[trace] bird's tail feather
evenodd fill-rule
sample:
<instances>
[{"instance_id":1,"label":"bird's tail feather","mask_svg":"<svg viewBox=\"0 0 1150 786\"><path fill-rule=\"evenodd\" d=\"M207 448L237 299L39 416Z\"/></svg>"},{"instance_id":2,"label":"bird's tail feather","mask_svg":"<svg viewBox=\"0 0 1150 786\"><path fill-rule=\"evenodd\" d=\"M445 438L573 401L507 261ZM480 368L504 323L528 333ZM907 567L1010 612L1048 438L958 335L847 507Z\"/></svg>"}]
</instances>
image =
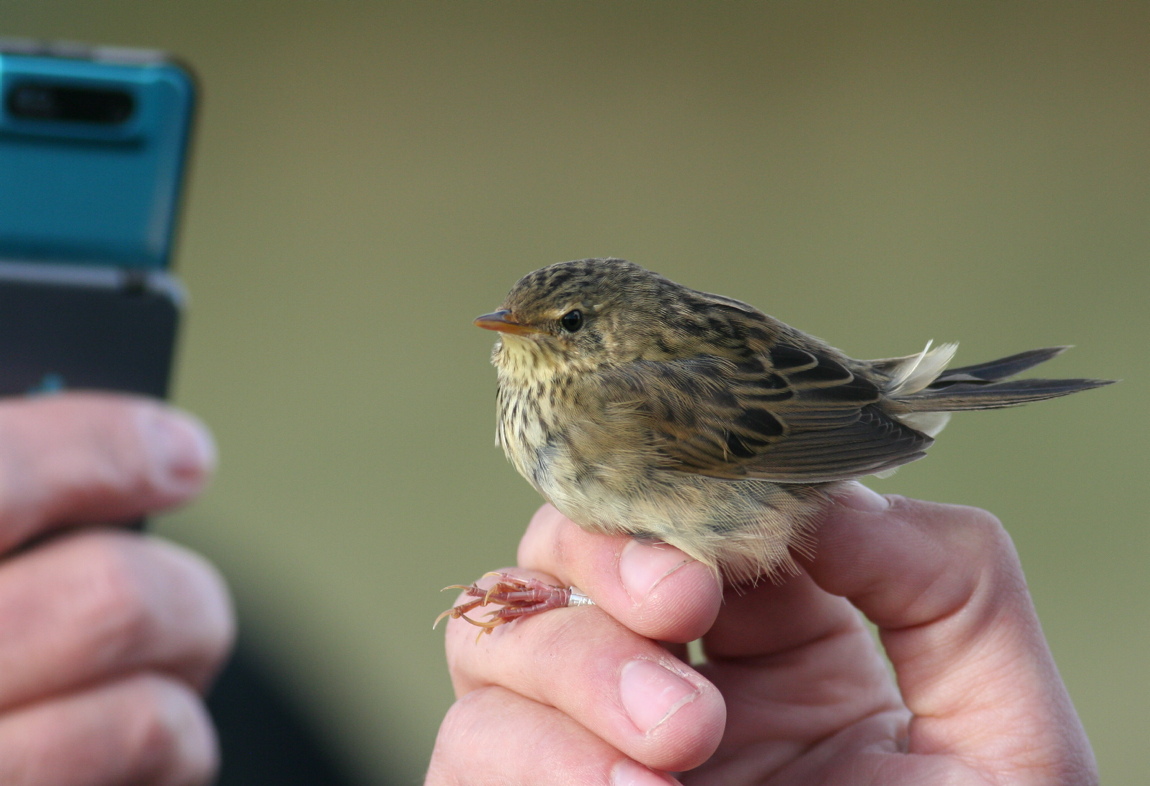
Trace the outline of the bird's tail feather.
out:
<instances>
[{"instance_id":1,"label":"bird's tail feather","mask_svg":"<svg viewBox=\"0 0 1150 786\"><path fill-rule=\"evenodd\" d=\"M1111 380L1085 379L1008 379L1013 376L1059 355L1070 347L1054 347L1027 351L988 362L946 370L939 369L953 354L955 345L944 345L934 350L929 345L919 355L872 361L875 368L890 375L886 393L896 407L895 418L904 424L930 437L935 437L947 424L951 412L1004 408L1057 397L1111 384Z\"/></svg>"},{"instance_id":2,"label":"bird's tail feather","mask_svg":"<svg viewBox=\"0 0 1150 786\"><path fill-rule=\"evenodd\" d=\"M942 371L924 387L900 396L896 390L893 396L908 412L943 412L1003 408L1057 397L1110 384L1109 380L1085 379L1031 379L1013 380L1007 379L1061 354L1070 347L1063 346L1032 350L991 361Z\"/></svg>"},{"instance_id":3,"label":"bird's tail feather","mask_svg":"<svg viewBox=\"0 0 1150 786\"><path fill-rule=\"evenodd\" d=\"M944 383L937 388L933 385L918 393L895 399L910 412L944 412L1004 408L1062 396L1081 391L1112 384L1113 380L1081 379L1030 379L999 381L961 382L939 379Z\"/></svg>"},{"instance_id":4,"label":"bird's tail feather","mask_svg":"<svg viewBox=\"0 0 1150 786\"><path fill-rule=\"evenodd\" d=\"M1032 350L987 362L943 371L930 385L931 389L945 385L962 382L981 383L995 382L1011 377L1060 355L1071 347L1069 346L1054 347Z\"/></svg>"}]
</instances>

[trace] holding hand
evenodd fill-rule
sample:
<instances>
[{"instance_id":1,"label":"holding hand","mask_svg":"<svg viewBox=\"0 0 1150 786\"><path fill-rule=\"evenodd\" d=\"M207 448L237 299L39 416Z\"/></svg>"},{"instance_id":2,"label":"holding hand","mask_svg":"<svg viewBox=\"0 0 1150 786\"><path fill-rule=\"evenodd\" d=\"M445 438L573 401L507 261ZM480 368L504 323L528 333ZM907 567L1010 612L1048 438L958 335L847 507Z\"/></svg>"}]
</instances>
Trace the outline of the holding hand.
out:
<instances>
[{"instance_id":1,"label":"holding hand","mask_svg":"<svg viewBox=\"0 0 1150 786\"><path fill-rule=\"evenodd\" d=\"M151 537L90 525L130 521L147 513L185 503L201 491L214 465L214 449L201 424L155 402L113 395L65 394L51 397L0 401L0 555L0 711L0 784L85 786L89 784L198 784L210 781L217 759L214 736L200 697L231 646L234 624L226 588L214 568L187 550Z\"/></svg>"},{"instance_id":2,"label":"holding hand","mask_svg":"<svg viewBox=\"0 0 1150 786\"><path fill-rule=\"evenodd\" d=\"M448 662L458 698L442 725L427 784L692 784L738 786L745 784L1096 784L1094 757L1045 643L1011 541L994 517L976 509L883 497L854 484L844 487L819 524L817 551L799 576L724 595L710 571L673 548L585 532L547 506L535 516L520 546L518 573L577 586L599 606L554 610L518 621L475 643L475 628L458 619L448 624ZM687 666L684 642L702 637L707 663ZM897 684L863 621L875 623Z\"/></svg>"}]
</instances>

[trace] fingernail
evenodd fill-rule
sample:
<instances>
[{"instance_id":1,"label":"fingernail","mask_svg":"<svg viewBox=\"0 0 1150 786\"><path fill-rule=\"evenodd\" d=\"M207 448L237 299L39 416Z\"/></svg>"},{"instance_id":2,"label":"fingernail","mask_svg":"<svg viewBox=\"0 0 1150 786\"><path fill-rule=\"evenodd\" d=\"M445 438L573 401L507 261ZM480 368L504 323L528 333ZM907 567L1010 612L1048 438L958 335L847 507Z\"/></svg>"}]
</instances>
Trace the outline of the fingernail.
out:
<instances>
[{"instance_id":1,"label":"fingernail","mask_svg":"<svg viewBox=\"0 0 1150 786\"><path fill-rule=\"evenodd\" d=\"M641 602L645 600L657 584L667 576L693 560L678 549L664 544L654 545L633 540L624 547L619 560L620 577L625 589L633 602Z\"/></svg>"},{"instance_id":2,"label":"fingernail","mask_svg":"<svg viewBox=\"0 0 1150 786\"><path fill-rule=\"evenodd\" d=\"M888 509L890 504L886 497L857 482L852 482L843 485L835 494L836 501L843 506L862 512L882 512Z\"/></svg>"},{"instance_id":3,"label":"fingernail","mask_svg":"<svg viewBox=\"0 0 1150 786\"><path fill-rule=\"evenodd\" d=\"M675 783L630 759L623 759L617 763L611 772L611 786L668 786Z\"/></svg>"},{"instance_id":4,"label":"fingernail","mask_svg":"<svg viewBox=\"0 0 1150 786\"><path fill-rule=\"evenodd\" d=\"M683 677L660 664L647 659L638 659L629 662L623 667L620 677L620 695L622 704L635 726L645 734L649 733L667 720L678 710L699 696L698 689Z\"/></svg>"},{"instance_id":5,"label":"fingernail","mask_svg":"<svg viewBox=\"0 0 1150 786\"><path fill-rule=\"evenodd\" d=\"M198 483L214 468L216 461L216 447L209 431L199 420L186 413L168 408L152 410L144 419L144 435L159 470L172 485L182 486L192 482Z\"/></svg>"}]
</instances>

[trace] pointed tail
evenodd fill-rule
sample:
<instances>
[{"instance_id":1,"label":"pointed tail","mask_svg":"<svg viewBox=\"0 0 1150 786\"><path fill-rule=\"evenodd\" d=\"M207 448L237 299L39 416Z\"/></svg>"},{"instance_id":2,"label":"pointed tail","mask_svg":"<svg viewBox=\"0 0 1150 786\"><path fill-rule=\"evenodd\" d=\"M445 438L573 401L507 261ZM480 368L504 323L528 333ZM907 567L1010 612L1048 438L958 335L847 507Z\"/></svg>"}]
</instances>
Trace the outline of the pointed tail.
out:
<instances>
[{"instance_id":1,"label":"pointed tail","mask_svg":"<svg viewBox=\"0 0 1150 786\"><path fill-rule=\"evenodd\" d=\"M910 412L941 412L1003 408L1057 397L1112 384L1114 380L1082 379L1032 379L1012 380L1008 378L1059 355L1070 347L1053 347L1025 352L988 362L944 371L923 389L910 395L892 397Z\"/></svg>"}]
</instances>

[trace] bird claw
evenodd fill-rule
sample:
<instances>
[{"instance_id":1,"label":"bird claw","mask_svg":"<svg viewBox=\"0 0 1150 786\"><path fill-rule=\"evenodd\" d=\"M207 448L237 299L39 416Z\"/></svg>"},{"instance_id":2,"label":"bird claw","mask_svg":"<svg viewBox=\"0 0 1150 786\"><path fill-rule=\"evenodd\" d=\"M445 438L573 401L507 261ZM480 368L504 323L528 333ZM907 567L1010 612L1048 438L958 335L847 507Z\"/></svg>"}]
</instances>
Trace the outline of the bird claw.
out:
<instances>
[{"instance_id":1,"label":"bird claw","mask_svg":"<svg viewBox=\"0 0 1150 786\"><path fill-rule=\"evenodd\" d=\"M494 576L499 580L486 589L477 585L450 585L443 590L463 590L472 599L446 610L436 618L433 629L445 618L461 619L481 629L476 640L485 633L489 634L497 627L520 618L552 609L587 603L585 596L572 589L548 584L537 579L521 579L503 572L490 572L483 577ZM471 611L492 604L500 607L487 613L487 619L476 620L466 615Z\"/></svg>"}]
</instances>

